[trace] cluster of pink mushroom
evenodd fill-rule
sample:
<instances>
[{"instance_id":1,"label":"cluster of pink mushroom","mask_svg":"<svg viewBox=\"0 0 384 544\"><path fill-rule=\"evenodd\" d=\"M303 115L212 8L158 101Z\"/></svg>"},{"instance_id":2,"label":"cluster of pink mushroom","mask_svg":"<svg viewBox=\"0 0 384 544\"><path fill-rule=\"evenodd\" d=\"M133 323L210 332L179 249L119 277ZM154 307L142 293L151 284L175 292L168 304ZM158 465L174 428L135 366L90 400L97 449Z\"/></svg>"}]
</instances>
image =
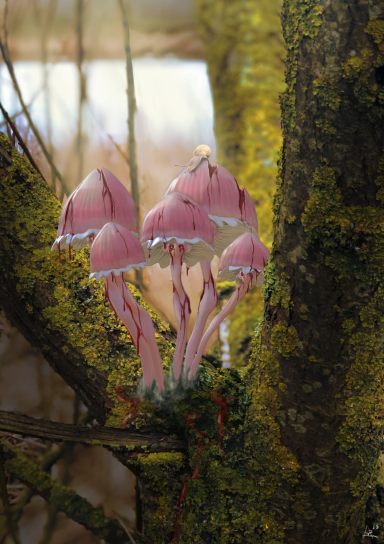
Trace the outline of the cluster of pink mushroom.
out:
<instances>
[{"instance_id":1,"label":"cluster of pink mushroom","mask_svg":"<svg viewBox=\"0 0 384 544\"><path fill-rule=\"evenodd\" d=\"M51 248L60 250L68 246L71 260L71 248L80 249L87 244L91 245L90 259L91 277L105 282L105 297L128 331L141 359L144 390L152 388L155 383L160 394L164 391L164 373L150 314L136 302L124 279L124 273L133 268L137 270L157 264L162 268L170 266L173 285L173 303L178 330L171 376L177 382L194 379L202 356L209 340L222 321L230 314L252 285L262 286L264 266L270 254L259 238L256 212L250 196L244 187L240 188L235 178L221 165L211 165L209 158L211 152L208 146L202 145L195 149L193 158L168 187L163 197L145 216L139 235L137 210L131 195L114 175L105 168L93 170L68 198L62 210L56 240ZM203 287L193 332L187 345L187 329L191 311L189 298L182 283L182 268L184 263L188 269L199 264L203 275ZM237 288L223 310L214 318L203 336L207 321L217 304L217 293L210 263L216 254L220 258L218 279L225 281L237 281Z\"/></svg>"}]
</instances>

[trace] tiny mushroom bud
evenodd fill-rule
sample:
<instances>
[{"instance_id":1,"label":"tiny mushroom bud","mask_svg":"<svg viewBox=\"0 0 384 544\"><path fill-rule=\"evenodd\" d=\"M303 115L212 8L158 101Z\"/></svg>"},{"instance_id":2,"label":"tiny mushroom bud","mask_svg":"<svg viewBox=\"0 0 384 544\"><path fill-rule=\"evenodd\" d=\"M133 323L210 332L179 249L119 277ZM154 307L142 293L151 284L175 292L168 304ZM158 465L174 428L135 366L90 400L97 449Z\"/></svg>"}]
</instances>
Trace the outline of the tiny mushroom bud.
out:
<instances>
[{"instance_id":1,"label":"tiny mushroom bud","mask_svg":"<svg viewBox=\"0 0 384 544\"><path fill-rule=\"evenodd\" d=\"M208 216L200 206L184 195L174 192L161 200L145 216L140 233L140 240L147 254L147 262L150 266L159 262L161 269L170 265L174 291L173 302L178 328L178 333L173 365L174 377L179 380L187 336L187 330L190 312L190 301L181 281L181 271L183 262L190 268L200 261L206 261L210 262L214 255L213 240L213 233Z\"/></svg>"},{"instance_id":2,"label":"tiny mushroom bud","mask_svg":"<svg viewBox=\"0 0 384 544\"><path fill-rule=\"evenodd\" d=\"M264 267L269 257L269 251L254 233L245 233L234 241L224 252L219 263L219 277L228 281L232 281L236 279L239 285L224 308L212 321L201 341L196 355L190 368L189 375L192 379L197 372L198 366L208 341L212 334L220 325L225 318L231 313L238 303L248 291L254 280L257 286L262 285L264 278Z\"/></svg>"},{"instance_id":3,"label":"tiny mushroom bud","mask_svg":"<svg viewBox=\"0 0 384 544\"><path fill-rule=\"evenodd\" d=\"M122 321L130 334L132 341L136 346L138 355L141 354L144 387L150 387L155 379L160 393L164 388L164 375L160 356L157 345L152 321L149 313L136 302L124 280L123 273L133 268L138 270L146 266L144 251L140 243L134 235L123 227L114 223L108 223L101 230L92 243L90 259L91 271L90 278L94 277L98 280L103 278L105 285L105 297L110 303L115 313Z\"/></svg>"},{"instance_id":4,"label":"tiny mushroom bud","mask_svg":"<svg viewBox=\"0 0 384 544\"><path fill-rule=\"evenodd\" d=\"M113 221L132 232L138 233L138 217L135 203L127 190L117 178L105 168L93 170L73 192L69 197L62 209L56 239L52 247L52 251L58 249L60 259L60 249L69 245L69 259L71 245L76 249L80 249L90 242L106 223Z\"/></svg>"}]
</instances>

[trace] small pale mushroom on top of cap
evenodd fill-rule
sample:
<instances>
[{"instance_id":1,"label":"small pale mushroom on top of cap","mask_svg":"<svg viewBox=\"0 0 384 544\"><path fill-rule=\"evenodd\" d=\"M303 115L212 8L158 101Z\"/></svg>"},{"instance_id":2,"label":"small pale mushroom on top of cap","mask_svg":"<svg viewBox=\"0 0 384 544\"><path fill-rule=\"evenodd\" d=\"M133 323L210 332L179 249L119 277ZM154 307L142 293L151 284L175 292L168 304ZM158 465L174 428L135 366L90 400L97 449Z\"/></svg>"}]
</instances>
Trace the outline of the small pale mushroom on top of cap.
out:
<instances>
[{"instance_id":1,"label":"small pale mushroom on top of cap","mask_svg":"<svg viewBox=\"0 0 384 544\"><path fill-rule=\"evenodd\" d=\"M187 330L190 312L190 300L182 285L181 272L183 262L190 268L200 261L209 263L214 256L213 239L213 232L209 218L202 208L191 199L180 193L172 193L156 204L145 216L140 233L140 240L147 254L147 264L152 265L158 263L162 269L170 265L174 291L173 302L178 328L178 332L173 365L173 374L177 381L180 377L187 335Z\"/></svg>"},{"instance_id":2,"label":"small pale mushroom on top of cap","mask_svg":"<svg viewBox=\"0 0 384 544\"><path fill-rule=\"evenodd\" d=\"M177 192L181 192L193 200L205 210L213 224L215 229L214 246L216 255L221 256L223 251L239 236L249 231L257 235L258 229L257 215L251 198L244 187L240 188L236 179L230 172L220 165L211 165L209 161L211 150L207 145L200 145L195 149L193 158L171 183L165 192L165 196ZM209 263L200 263L203 275L203 293L199 305L194 329L188 343L185 360L185 371L189 368L192 362L209 316L216 306L217 302L217 293Z\"/></svg>"},{"instance_id":3,"label":"small pale mushroom on top of cap","mask_svg":"<svg viewBox=\"0 0 384 544\"><path fill-rule=\"evenodd\" d=\"M136 302L125 282L123 274L133 268L139 270L147 265L142 246L133 233L114 223L107 223L97 235L92 244L90 257L91 273L90 278L95 277L98 282L102 277L105 285L105 297L110 303L116 315L121 319L128 331L137 350L137 355L141 356L143 375L144 388L150 387L155 379L160 392L164 391L164 375L152 321L149 313Z\"/></svg>"},{"instance_id":4,"label":"small pale mushroom on top of cap","mask_svg":"<svg viewBox=\"0 0 384 544\"><path fill-rule=\"evenodd\" d=\"M245 233L234 241L224 252L219 263L219 277L228 281L236 280L239 285L224 308L212 321L201 341L196 355L189 369L185 367L184 372L186 376L189 370L189 377L193 378L197 372L198 366L209 339L215 330L219 327L222 322L234 309L248 291L254 281L257 287L262 285L264 278L263 270L269 257L269 251L254 233Z\"/></svg>"},{"instance_id":5,"label":"small pale mushroom on top of cap","mask_svg":"<svg viewBox=\"0 0 384 544\"><path fill-rule=\"evenodd\" d=\"M62 208L56 239L52 247L52 251L58 248L60 257L60 249L69 246L69 259L71 246L75 249L80 249L92 241L95 236L107 222L115 222L137 235L138 231L138 217L135 204L127 189L112 173L104 168L93 170L71 194Z\"/></svg>"}]
</instances>

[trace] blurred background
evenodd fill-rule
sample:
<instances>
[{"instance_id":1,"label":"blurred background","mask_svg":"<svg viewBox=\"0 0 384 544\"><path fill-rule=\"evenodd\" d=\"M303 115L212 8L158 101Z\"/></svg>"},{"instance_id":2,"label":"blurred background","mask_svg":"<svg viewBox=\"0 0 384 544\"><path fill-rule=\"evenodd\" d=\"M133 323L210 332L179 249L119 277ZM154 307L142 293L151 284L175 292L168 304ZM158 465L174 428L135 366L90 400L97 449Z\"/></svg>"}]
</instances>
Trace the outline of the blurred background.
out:
<instances>
[{"instance_id":1,"label":"blurred background","mask_svg":"<svg viewBox=\"0 0 384 544\"><path fill-rule=\"evenodd\" d=\"M9 63L0 62L0 101L20 132L40 170L62 202L92 169L103 166L112 171L130 191L132 183L129 165L127 75L125 46L127 34L123 24L122 6L128 17L136 104L134 127L138 195L141 219L160 198L171 181L191 158L196 145L207 144L212 149L211 162L223 164L252 195L258 215L261 240L271 249L272 237L272 197L274 192L281 135L278 98L284 87L284 50L280 24L281 0L8 0L0 2L2 40ZM60 422L77 422L85 408L75 400L74 393L0 313L0 408ZM78 444L67 448L52 470L52 475L104 510L108 516L117 517L130 527L135 527L135 477L103 449ZM261 317L262 299L260 290L252 289L207 348L213 357L240 370L246 365L255 328ZM47 507L43 499L33 497L20 513L19 527L22 544L59 544L99 542L97 538L71 520ZM146 300L172 327L176 327L172 303L172 285L169 269L162 270L157 266L146 269L140 281L140 287ZM195 265L182 279L191 300L192 312L189 328L191 334L202 289L201 270ZM30 439L20 445L35 461L51 445ZM221 306L230 297L234 286L218 284ZM8 482L14 489L13 503L17 504L25 491L17 482ZM0 514L0 543L9 542L3 516ZM0 129L7 133L7 125L0 116ZM9 65L19 88L19 97L10 73ZM41 136L46 154L38 142L36 131ZM47 157L47 153L59 172L60 180ZM20 95L31 118L23 111ZM136 284L139 279L132 275L128 279Z\"/></svg>"}]
</instances>

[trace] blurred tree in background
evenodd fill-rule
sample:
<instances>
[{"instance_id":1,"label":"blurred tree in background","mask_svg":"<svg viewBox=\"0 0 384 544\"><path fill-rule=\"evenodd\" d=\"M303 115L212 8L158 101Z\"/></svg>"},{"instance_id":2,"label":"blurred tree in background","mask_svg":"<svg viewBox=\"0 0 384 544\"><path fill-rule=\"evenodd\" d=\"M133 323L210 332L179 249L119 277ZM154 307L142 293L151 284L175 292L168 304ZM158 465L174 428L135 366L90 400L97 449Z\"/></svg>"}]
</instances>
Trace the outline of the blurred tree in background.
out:
<instances>
[{"instance_id":1,"label":"blurred tree in background","mask_svg":"<svg viewBox=\"0 0 384 544\"><path fill-rule=\"evenodd\" d=\"M215 111L215 134L218 151L217 160L235 176L240 184L245 186L253 198L257 212L261 239L271 251L272 244L272 199L275 189L278 153L282 142L279 101L279 95L285 88L283 77L285 52L281 29L280 16L282 0L250 0L239 2L223 0L195 0L197 17L211 84ZM250 354L252 337L257 323L261 318L263 304L260 290L251 290L249 294L242 300L229 318L229 339L231 364L238 368L246 365Z\"/></svg>"}]
</instances>

